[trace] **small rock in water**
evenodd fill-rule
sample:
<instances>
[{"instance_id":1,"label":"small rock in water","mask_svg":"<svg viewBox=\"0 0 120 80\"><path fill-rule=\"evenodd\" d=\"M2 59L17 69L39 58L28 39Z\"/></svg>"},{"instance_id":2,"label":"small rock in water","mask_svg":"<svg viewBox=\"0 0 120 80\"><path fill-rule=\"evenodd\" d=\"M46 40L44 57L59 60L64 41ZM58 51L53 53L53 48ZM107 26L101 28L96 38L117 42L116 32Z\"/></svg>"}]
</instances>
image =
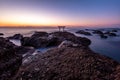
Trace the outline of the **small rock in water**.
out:
<instances>
[{"instance_id":1,"label":"small rock in water","mask_svg":"<svg viewBox=\"0 0 120 80\"><path fill-rule=\"evenodd\" d=\"M0 35L5 35L2 33L0 33Z\"/></svg>"},{"instance_id":2,"label":"small rock in water","mask_svg":"<svg viewBox=\"0 0 120 80\"><path fill-rule=\"evenodd\" d=\"M75 33L77 33L87 35L93 35L91 33L83 30L80 30Z\"/></svg>"},{"instance_id":3,"label":"small rock in water","mask_svg":"<svg viewBox=\"0 0 120 80\"><path fill-rule=\"evenodd\" d=\"M108 38L108 37L103 34L101 34L100 37L105 39Z\"/></svg>"}]
</instances>

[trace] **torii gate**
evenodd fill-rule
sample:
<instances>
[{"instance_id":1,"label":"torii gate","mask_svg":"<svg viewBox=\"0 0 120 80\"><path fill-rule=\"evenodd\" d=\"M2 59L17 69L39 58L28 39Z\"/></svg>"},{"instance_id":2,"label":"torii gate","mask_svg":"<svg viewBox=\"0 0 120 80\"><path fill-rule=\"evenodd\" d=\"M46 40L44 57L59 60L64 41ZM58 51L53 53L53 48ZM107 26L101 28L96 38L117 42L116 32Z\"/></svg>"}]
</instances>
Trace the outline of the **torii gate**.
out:
<instances>
[{"instance_id":1,"label":"torii gate","mask_svg":"<svg viewBox=\"0 0 120 80\"><path fill-rule=\"evenodd\" d=\"M61 30L62 28L62 32L64 32L65 26L58 26L59 30L60 33Z\"/></svg>"}]
</instances>

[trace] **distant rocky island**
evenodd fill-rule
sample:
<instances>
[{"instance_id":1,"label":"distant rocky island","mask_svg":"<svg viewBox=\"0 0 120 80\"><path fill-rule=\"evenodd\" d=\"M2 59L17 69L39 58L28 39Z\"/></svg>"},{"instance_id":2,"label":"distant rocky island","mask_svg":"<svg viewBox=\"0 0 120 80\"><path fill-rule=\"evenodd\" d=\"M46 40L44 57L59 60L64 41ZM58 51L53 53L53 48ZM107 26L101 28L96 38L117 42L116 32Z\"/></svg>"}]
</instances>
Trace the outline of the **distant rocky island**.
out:
<instances>
[{"instance_id":1,"label":"distant rocky island","mask_svg":"<svg viewBox=\"0 0 120 80\"><path fill-rule=\"evenodd\" d=\"M32 36L28 37L24 37L24 36L20 34L16 34L12 36L6 38L0 37L0 80L120 80L120 63L110 58L105 56L98 53L93 52L89 47L90 43L91 45L91 41L87 38L83 37L78 37L76 36L72 33L65 31L59 31L50 33L44 32L38 32L36 31ZM103 37L105 38L106 35L111 36L117 36L113 33L118 31L112 31L103 33L103 32L96 30L92 30L94 34L98 34ZM17 46L10 42L10 39L19 39L21 42L21 46ZM35 49L40 48L45 48L48 47L54 47L52 48L51 48L45 52L36 51ZM78 33L88 35L92 35L91 33L81 30L75 33Z\"/></svg>"}]
</instances>

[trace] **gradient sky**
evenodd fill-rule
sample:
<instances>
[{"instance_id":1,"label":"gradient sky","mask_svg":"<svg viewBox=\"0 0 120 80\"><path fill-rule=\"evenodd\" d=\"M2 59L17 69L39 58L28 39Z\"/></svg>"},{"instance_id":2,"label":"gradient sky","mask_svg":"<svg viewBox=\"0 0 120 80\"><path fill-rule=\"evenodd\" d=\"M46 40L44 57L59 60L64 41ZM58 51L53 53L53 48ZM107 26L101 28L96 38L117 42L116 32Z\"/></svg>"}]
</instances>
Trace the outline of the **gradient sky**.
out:
<instances>
[{"instance_id":1,"label":"gradient sky","mask_svg":"<svg viewBox=\"0 0 120 80\"><path fill-rule=\"evenodd\" d=\"M120 24L120 0L0 0L0 26L59 26L57 25L75 26L94 25L107 25L116 24Z\"/></svg>"}]
</instances>

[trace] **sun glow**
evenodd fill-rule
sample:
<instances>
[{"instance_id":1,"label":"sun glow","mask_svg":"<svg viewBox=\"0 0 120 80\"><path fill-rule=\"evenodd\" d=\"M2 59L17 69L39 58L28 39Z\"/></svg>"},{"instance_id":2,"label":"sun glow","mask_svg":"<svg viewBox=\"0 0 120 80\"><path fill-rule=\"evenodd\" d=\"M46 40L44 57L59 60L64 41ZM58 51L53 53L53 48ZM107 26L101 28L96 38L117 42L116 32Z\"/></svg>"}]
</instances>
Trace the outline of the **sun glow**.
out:
<instances>
[{"instance_id":1,"label":"sun glow","mask_svg":"<svg viewBox=\"0 0 120 80\"><path fill-rule=\"evenodd\" d=\"M3 25L4 23L7 24L12 24L25 25L51 25L56 22L55 21L53 18L52 18L48 16L43 15L39 15L38 17L38 15L28 14L16 14L8 16L6 15L5 17L1 18L2 20Z\"/></svg>"}]
</instances>

